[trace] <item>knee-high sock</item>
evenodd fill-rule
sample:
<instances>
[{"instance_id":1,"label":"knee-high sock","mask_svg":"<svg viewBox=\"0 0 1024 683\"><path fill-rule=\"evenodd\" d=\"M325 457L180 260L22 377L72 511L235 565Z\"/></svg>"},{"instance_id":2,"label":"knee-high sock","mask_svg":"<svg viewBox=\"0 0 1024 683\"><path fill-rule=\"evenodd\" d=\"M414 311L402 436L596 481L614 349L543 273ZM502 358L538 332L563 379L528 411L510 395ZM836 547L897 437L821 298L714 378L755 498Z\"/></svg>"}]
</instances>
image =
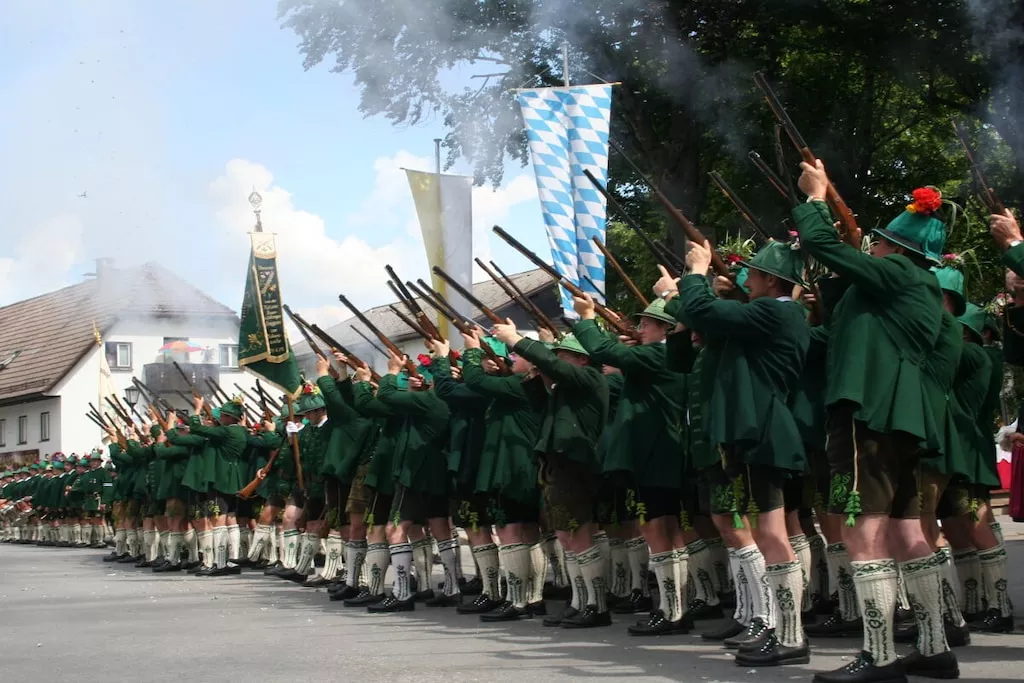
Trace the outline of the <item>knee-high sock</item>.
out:
<instances>
[{"instance_id":1,"label":"knee-high sock","mask_svg":"<svg viewBox=\"0 0 1024 683\"><path fill-rule=\"evenodd\" d=\"M855 594L860 603L859 610L864 616L863 622L864 638L862 649L870 654L875 666L885 666L894 662L897 658L893 637L893 617L897 599L897 572L895 560L890 559L851 562L853 573L852 579L856 586Z\"/></svg>"},{"instance_id":2,"label":"knee-high sock","mask_svg":"<svg viewBox=\"0 0 1024 683\"><path fill-rule=\"evenodd\" d=\"M547 560L542 546L539 542L530 546L530 589L527 598L529 604L539 603L543 603L543 591L546 580L547 568Z\"/></svg>"},{"instance_id":3,"label":"knee-high sock","mask_svg":"<svg viewBox=\"0 0 1024 683\"><path fill-rule=\"evenodd\" d=\"M393 594L395 598L405 601L411 598L410 579L413 561L413 554L412 544L406 542L392 545L389 547L391 563L395 570L395 575L393 587Z\"/></svg>"},{"instance_id":4,"label":"knee-high sock","mask_svg":"<svg viewBox=\"0 0 1024 683\"><path fill-rule=\"evenodd\" d=\"M936 553L923 558L899 563L910 602L913 608L918 627L918 649L924 657L948 651L949 647L946 641L943 619L943 594L941 580L940 559Z\"/></svg>"},{"instance_id":5,"label":"knee-high sock","mask_svg":"<svg viewBox=\"0 0 1024 683\"><path fill-rule=\"evenodd\" d=\"M649 563L649 550L646 542L641 535L628 540L626 546L630 568L631 586L631 591L640 591L643 596L649 596L650 592L649 585L647 578Z\"/></svg>"},{"instance_id":6,"label":"knee-high sock","mask_svg":"<svg viewBox=\"0 0 1024 683\"><path fill-rule=\"evenodd\" d=\"M983 611L982 602L982 580L979 553L974 547L961 550L954 553L954 563L959 585L957 592L963 612L972 615L979 614Z\"/></svg>"},{"instance_id":7,"label":"knee-high sock","mask_svg":"<svg viewBox=\"0 0 1024 683\"><path fill-rule=\"evenodd\" d=\"M472 553L483 584L482 594L494 600L498 600L499 592L499 550L496 544L491 543L472 547Z\"/></svg>"},{"instance_id":8,"label":"knee-high sock","mask_svg":"<svg viewBox=\"0 0 1024 683\"><path fill-rule=\"evenodd\" d=\"M962 600L962 595L958 599L957 588L960 584L953 563L952 552L950 546L943 546L935 554L936 559L939 569L940 584L943 616L956 626L961 627L966 625L960 607Z\"/></svg>"},{"instance_id":9,"label":"knee-high sock","mask_svg":"<svg viewBox=\"0 0 1024 683\"><path fill-rule=\"evenodd\" d=\"M798 647L805 641L801 616L802 595L804 590L804 579L801 561L789 562L766 566L766 580L771 589L772 597L775 607L775 635L783 645L789 647Z\"/></svg>"},{"instance_id":10,"label":"knee-high sock","mask_svg":"<svg viewBox=\"0 0 1024 683\"><path fill-rule=\"evenodd\" d=\"M72 542L79 545L82 541L82 528L80 523L76 523L71 527L72 533ZM25 529L26 534L29 532Z\"/></svg>"},{"instance_id":11,"label":"knee-high sock","mask_svg":"<svg viewBox=\"0 0 1024 683\"><path fill-rule=\"evenodd\" d=\"M200 561L199 545L198 542L198 533L192 528L190 526L184 535L184 540L188 553L188 562L192 563Z\"/></svg>"},{"instance_id":12,"label":"knee-high sock","mask_svg":"<svg viewBox=\"0 0 1024 683\"><path fill-rule=\"evenodd\" d=\"M979 552L980 565L985 588L984 592L986 597L989 610L998 610L1001 617L1009 617L1013 615L1013 608L1008 591L1007 554L1002 542L991 549Z\"/></svg>"},{"instance_id":13,"label":"knee-high sock","mask_svg":"<svg viewBox=\"0 0 1024 683\"><path fill-rule=\"evenodd\" d=\"M180 561L181 549L184 542L184 532L169 532L167 535L167 547L168 545L167 555L168 561L172 563L177 563Z\"/></svg>"},{"instance_id":14,"label":"knee-high sock","mask_svg":"<svg viewBox=\"0 0 1024 683\"><path fill-rule=\"evenodd\" d=\"M668 621L677 621L682 619L682 600L676 578L676 566L678 562L678 558L674 550L650 554L650 567L654 574L658 584L660 599L659 609Z\"/></svg>"},{"instance_id":15,"label":"knee-high sock","mask_svg":"<svg viewBox=\"0 0 1024 683\"><path fill-rule=\"evenodd\" d=\"M715 588L713 576L714 571L711 552L706 541L702 539L698 539L687 545L687 549L689 556L689 567L690 584L695 600L714 606L719 604L720 600Z\"/></svg>"},{"instance_id":16,"label":"knee-high sock","mask_svg":"<svg viewBox=\"0 0 1024 683\"><path fill-rule=\"evenodd\" d=\"M226 545L227 559L237 559L241 557L241 528L236 524L231 524L226 527Z\"/></svg>"},{"instance_id":17,"label":"knee-high sock","mask_svg":"<svg viewBox=\"0 0 1024 683\"><path fill-rule=\"evenodd\" d=\"M811 557L810 592L810 600L812 605L820 599L826 599L830 596L829 575L829 570L827 562L825 537L820 534L815 534L809 538Z\"/></svg>"},{"instance_id":18,"label":"knee-high sock","mask_svg":"<svg viewBox=\"0 0 1024 683\"><path fill-rule=\"evenodd\" d=\"M730 574L735 588L735 606L733 618L738 622L745 625L749 625L751 618L751 602L749 596L749 585L743 568L738 558L738 549L728 548Z\"/></svg>"},{"instance_id":19,"label":"knee-high sock","mask_svg":"<svg viewBox=\"0 0 1024 683\"><path fill-rule=\"evenodd\" d=\"M411 543L414 564L416 569L418 591L432 590L431 579L433 562L432 549L432 540L429 535L421 539Z\"/></svg>"},{"instance_id":20,"label":"knee-high sock","mask_svg":"<svg viewBox=\"0 0 1024 683\"><path fill-rule=\"evenodd\" d=\"M276 529L275 525L271 525L269 538L264 547L264 551L265 557L269 564L273 565L280 561L281 559L283 533Z\"/></svg>"},{"instance_id":21,"label":"knee-high sock","mask_svg":"<svg viewBox=\"0 0 1024 683\"><path fill-rule=\"evenodd\" d=\"M612 568L611 564L610 539L606 531L599 530L592 535L592 541L593 545L598 547L602 560L606 563L602 571L602 575L605 579L606 583L610 581Z\"/></svg>"},{"instance_id":22,"label":"knee-high sock","mask_svg":"<svg viewBox=\"0 0 1024 683\"><path fill-rule=\"evenodd\" d=\"M443 593L447 596L459 595L460 591L456 566L459 562L459 538L444 539L438 543L438 549L444 573Z\"/></svg>"},{"instance_id":23,"label":"knee-high sock","mask_svg":"<svg viewBox=\"0 0 1024 683\"><path fill-rule=\"evenodd\" d=\"M148 563L155 559L154 552L155 543L158 539L157 532L151 529L143 531L143 542L142 553Z\"/></svg>"},{"instance_id":24,"label":"knee-high sock","mask_svg":"<svg viewBox=\"0 0 1024 683\"><path fill-rule=\"evenodd\" d=\"M614 538L609 540L608 548L611 560L611 572L609 576L611 594L619 598L627 597L631 593L630 568L625 539Z\"/></svg>"},{"instance_id":25,"label":"knee-high sock","mask_svg":"<svg viewBox=\"0 0 1024 683\"><path fill-rule=\"evenodd\" d=\"M299 549L302 543L302 539L299 530L295 529L290 529L283 532L281 548L282 563L284 567L294 569L298 562Z\"/></svg>"},{"instance_id":26,"label":"knee-high sock","mask_svg":"<svg viewBox=\"0 0 1024 683\"><path fill-rule=\"evenodd\" d=\"M367 590L373 595L383 595L385 578L390 562L391 554L387 543L374 543L368 545L366 550L367 582Z\"/></svg>"},{"instance_id":27,"label":"knee-high sock","mask_svg":"<svg viewBox=\"0 0 1024 683\"><path fill-rule=\"evenodd\" d=\"M731 551L719 536L714 538L705 539L706 545L711 556L711 561L713 570L712 577L715 592L720 594L733 592L736 590L735 583L735 573L731 567Z\"/></svg>"},{"instance_id":28,"label":"knee-high sock","mask_svg":"<svg viewBox=\"0 0 1024 683\"><path fill-rule=\"evenodd\" d=\"M1000 522L992 522L989 526L993 532L999 544L1002 545L1004 544L1004 539L1002 530Z\"/></svg>"},{"instance_id":29,"label":"knee-high sock","mask_svg":"<svg viewBox=\"0 0 1024 683\"><path fill-rule=\"evenodd\" d=\"M455 585L458 586L460 582L464 577L461 559L461 541L458 530L456 528L452 528L452 539L456 560L454 564Z\"/></svg>"},{"instance_id":30,"label":"knee-high sock","mask_svg":"<svg viewBox=\"0 0 1024 683\"><path fill-rule=\"evenodd\" d=\"M582 575L576 553L569 551L565 551L565 563L570 579L570 583L572 592L571 605L575 609L580 610L585 609L587 602L587 587L585 579Z\"/></svg>"},{"instance_id":31,"label":"knee-high sock","mask_svg":"<svg viewBox=\"0 0 1024 683\"><path fill-rule=\"evenodd\" d=\"M552 533L545 536L541 541L544 550L552 569L552 581L554 586L560 588L571 584L572 580L568 568L564 550L558 542L555 534Z\"/></svg>"},{"instance_id":32,"label":"knee-high sock","mask_svg":"<svg viewBox=\"0 0 1024 683\"><path fill-rule=\"evenodd\" d=\"M900 608L904 610L911 610L912 608L906 586L905 579L902 568L901 563L897 563L897 571L898 575L897 584L897 598Z\"/></svg>"},{"instance_id":33,"label":"knee-high sock","mask_svg":"<svg viewBox=\"0 0 1024 683\"><path fill-rule=\"evenodd\" d=\"M858 598L849 554L844 543L827 545L827 558L830 574L830 584L838 595L838 602L841 618L845 621L852 621L860 616L860 608L863 603Z\"/></svg>"},{"instance_id":34,"label":"knee-high sock","mask_svg":"<svg viewBox=\"0 0 1024 683\"><path fill-rule=\"evenodd\" d=\"M252 529L247 525L239 527L240 535L240 540L238 554L238 558L248 558L249 554L249 550L251 546L254 533Z\"/></svg>"},{"instance_id":35,"label":"knee-high sock","mask_svg":"<svg viewBox=\"0 0 1024 683\"><path fill-rule=\"evenodd\" d=\"M607 612L607 580L605 574L607 564L602 552L601 546L595 545L581 553L577 553L577 561L579 565L581 575L586 584L587 598L587 606L594 606L599 613Z\"/></svg>"},{"instance_id":36,"label":"knee-high sock","mask_svg":"<svg viewBox=\"0 0 1024 683\"><path fill-rule=\"evenodd\" d=\"M804 534L801 534L789 537L789 542L800 565L803 584L802 594L802 603L797 607L801 611L806 611L810 609L811 605L810 597L811 593L810 589L812 568L811 549L810 542ZM773 593L778 594L773 588Z\"/></svg>"},{"instance_id":37,"label":"knee-high sock","mask_svg":"<svg viewBox=\"0 0 1024 683\"><path fill-rule=\"evenodd\" d=\"M215 526L213 530L214 558L215 565L219 567L226 567L228 559L228 530L227 526Z\"/></svg>"},{"instance_id":38,"label":"knee-high sock","mask_svg":"<svg viewBox=\"0 0 1024 683\"><path fill-rule=\"evenodd\" d=\"M262 524L258 524L249 547L249 551L246 557L250 562L256 562L260 557L264 550L264 546L270 539L270 535L272 531L272 527Z\"/></svg>"},{"instance_id":39,"label":"knee-high sock","mask_svg":"<svg viewBox=\"0 0 1024 683\"><path fill-rule=\"evenodd\" d=\"M214 566L215 559L214 544L214 534L212 530L207 530L198 533L198 541L202 557L203 567L208 568Z\"/></svg>"},{"instance_id":40,"label":"knee-high sock","mask_svg":"<svg viewBox=\"0 0 1024 683\"><path fill-rule=\"evenodd\" d=\"M337 575L343 551L343 540L339 531L331 529L326 540L326 545L325 562L321 572L322 579L333 580Z\"/></svg>"},{"instance_id":41,"label":"knee-high sock","mask_svg":"<svg viewBox=\"0 0 1024 683\"><path fill-rule=\"evenodd\" d=\"M528 599L530 563L530 546L525 544L502 545L499 549L499 560L506 569L507 593L509 602L518 609L525 609Z\"/></svg>"},{"instance_id":42,"label":"knee-high sock","mask_svg":"<svg viewBox=\"0 0 1024 683\"><path fill-rule=\"evenodd\" d=\"M127 547L126 538L127 534L125 529L117 529L114 536L115 544L115 548L114 552L118 555L124 555L127 551Z\"/></svg>"},{"instance_id":43,"label":"knee-high sock","mask_svg":"<svg viewBox=\"0 0 1024 683\"><path fill-rule=\"evenodd\" d=\"M690 590L690 570L689 568L690 560L688 548L684 547L682 548L677 548L673 550L674 558L673 570L675 575L675 580L680 603L679 611L681 615L685 615L688 604L688 600L694 592Z\"/></svg>"},{"instance_id":44,"label":"knee-high sock","mask_svg":"<svg viewBox=\"0 0 1024 683\"><path fill-rule=\"evenodd\" d=\"M296 572L303 575L308 575L311 570L315 556L320 545L320 538L318 534L308 532L302 535L301 544L298 559L295 568Z\"/></svg>"},{"instance_id":45,"label":"knee-high sock","mask_svg":"<svg viewBox=\"0 0 1024 683\"><path fill-rule=\"evenodd\" d=\"M347 572L347 585L355 588L359 587L360 577L362 573L362 569L367 556L368 548L367 540L356 540L345 543L345 561Z\"/></svg>"},{"instance_id":46,"label":"knee-high sock","mask_svg":"<svg viewBox=\"0 0 1024 683\"><path fill-rule=\"evenodd\" d=\"M772 601L765 577L765 566L764 557L755 544L737 550L737 558L743 569L745 579L748 583L747 591L749 595L751 610L751 618L760 618L767 624L771 625L771 611Z\"/></svg>"}]
</instances>

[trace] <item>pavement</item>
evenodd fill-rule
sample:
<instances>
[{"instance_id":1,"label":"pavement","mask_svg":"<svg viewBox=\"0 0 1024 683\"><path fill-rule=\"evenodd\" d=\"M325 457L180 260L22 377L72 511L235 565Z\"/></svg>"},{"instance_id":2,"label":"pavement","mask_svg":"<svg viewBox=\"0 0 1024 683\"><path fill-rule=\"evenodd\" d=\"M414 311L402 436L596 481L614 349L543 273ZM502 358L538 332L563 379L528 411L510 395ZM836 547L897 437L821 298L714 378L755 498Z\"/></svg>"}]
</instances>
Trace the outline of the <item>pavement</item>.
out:
<instances>
[{"instance_id":1,"label":"pavement","mask_svg":"<svg viewBox=\"0 0 1024 683\"><path fill-rule=\"evenodd\" d=\"M136 683L168 683L242 680L251 683L291 680L313 683L347 681L489 681L534 681L595 680L739 682L809 681L814 671L841 667L860 646L856 639L813 641L810 665L757 670L735 666L732 653L703 642L697 634L646 639L629 637L624 630L634 617L617 617L613 627L582 631L545 628L538 619L506 624L481 624L476 617L457 615L453 609L417 607L416 612L377 616L329 602L326 591L305 588L255 572L220 579L169 575L100 562L106 552L0 544L0 681ZM1021 681L1024 631L1008 635L974 635L971 647L957 649L963 682ZM1002 518L1012 567L1024 565L1024 526ZM1024 605L1024 581L1011 574L1012 597L1017 605ZM715 626L717 622L701 622L699 628ZM463 560L472 567L466 551Z\"/></svg>"}]
</instances>

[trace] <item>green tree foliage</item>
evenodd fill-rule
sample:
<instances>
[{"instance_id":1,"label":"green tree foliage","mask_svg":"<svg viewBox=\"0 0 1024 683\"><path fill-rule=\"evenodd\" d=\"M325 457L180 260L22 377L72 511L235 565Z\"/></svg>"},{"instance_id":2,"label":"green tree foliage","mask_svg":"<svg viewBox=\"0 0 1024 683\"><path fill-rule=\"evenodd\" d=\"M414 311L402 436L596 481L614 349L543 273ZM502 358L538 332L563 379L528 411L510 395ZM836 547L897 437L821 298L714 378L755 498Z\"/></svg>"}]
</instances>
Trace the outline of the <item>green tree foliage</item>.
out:
<instances>
[{"instance_id":1,"label":"green tree foliage","mask_svg":"<svg viewBox=\"0 0 1024 683\"><path fill-rule=\"evenodd\" d=\"M562 85L562 42L570 43L570 77L573 82L615 81L612 135L672 201L716 240L751 230L708 180L708 171L719 170L763 223L782 236L789 204L766 183L745 155L753 148L775 165L773 119L753 83L752 74L761 70L775 86L793 119L866 229L884 223L903 209L914 186L934 184L965 210L950 238L950 250L974 249L977 266L969 288L973 298L991 295L1002 284L1001 270L986 231L985 217L972 194L967 163L949 124L952 116L966 121L992 183L1007 205L1020 206L1024 157L1024 40L1015 28L1024 25L1020 4L986 0L564 0L280 0L279 12L285 27L297 33L306 68L332 59L334 71L352 75L361 90L360 110L368 116L384 116L398 125L413 125L435 115L444 117L448 164L461 157L473 162L477 181L499 183L507 158L528 163L525 135L512 91L519 86ZM682 235L651 199L649 189L616 154L611 155L611 187L633 217L680 248ZM611 223L607 240L642 289L648 289L654 274L652 259L628 228ZM633 310L620 283L609 274L610 299L625 310ZM796 175L798 156L785 139L784 163Z\"/></svg>"}]
</instances>

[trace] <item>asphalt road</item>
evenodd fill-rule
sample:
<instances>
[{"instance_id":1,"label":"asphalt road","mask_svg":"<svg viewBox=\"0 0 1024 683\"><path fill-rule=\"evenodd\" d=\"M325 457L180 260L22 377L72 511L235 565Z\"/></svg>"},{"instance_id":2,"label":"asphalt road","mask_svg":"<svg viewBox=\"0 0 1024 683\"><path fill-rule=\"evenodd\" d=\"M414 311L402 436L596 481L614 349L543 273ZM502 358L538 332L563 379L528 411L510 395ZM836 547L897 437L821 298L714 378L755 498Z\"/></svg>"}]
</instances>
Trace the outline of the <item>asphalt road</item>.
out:
<instances>
[{"instance_id":1,"label":"asphalt road","mask_svg":"<svg viewBox=\"0 0 1024 683\"><path fill-rule=\"evenodd\" d=\"M646 639L630 638L624 630L631 618L619 617L613 627L580 632L546 628L537 620L489 626L449 609L418 608L413 614L373 615L329 602L324 591L307 589L257 573L212 579L165 575L100 562L105 552L0 545L0 681L138 683L235 680L250 683L296 680L311 683L347 681L524 681L600 680L665 681L808 681L813 671L841 666L859 645L854 639L814 643L811 665L757 670L736 667L732 655L691 635ZM1024 654L1024 632L1006 636L975 636L972 646L957 650L964 682L1020 681ZM1024 564L1024 540L1007 540L1012 566ZM1024 607L1024 578L1013 580L1014 603Z\"/></svg>"}]
</instances>

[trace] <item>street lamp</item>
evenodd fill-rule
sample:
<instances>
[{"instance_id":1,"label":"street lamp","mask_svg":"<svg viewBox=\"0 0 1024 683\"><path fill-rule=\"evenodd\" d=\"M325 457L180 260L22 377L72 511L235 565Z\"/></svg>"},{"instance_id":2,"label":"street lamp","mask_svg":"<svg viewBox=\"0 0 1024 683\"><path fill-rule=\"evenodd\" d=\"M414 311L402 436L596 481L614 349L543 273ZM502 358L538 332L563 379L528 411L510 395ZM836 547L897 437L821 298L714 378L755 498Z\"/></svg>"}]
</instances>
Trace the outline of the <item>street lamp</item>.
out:
<instances>
[{"instance_id":1,"label":"street lamp","mask_svg":"<svg viewBox=\"0 0 1024 683\"><path fill-rule=\"evenodd\" d=\"M133 409L138 402L140 397L140 392L138 388L133 386L125 388L124 392L125 400L129 407Z\"/></svg>"}]
</instances>

